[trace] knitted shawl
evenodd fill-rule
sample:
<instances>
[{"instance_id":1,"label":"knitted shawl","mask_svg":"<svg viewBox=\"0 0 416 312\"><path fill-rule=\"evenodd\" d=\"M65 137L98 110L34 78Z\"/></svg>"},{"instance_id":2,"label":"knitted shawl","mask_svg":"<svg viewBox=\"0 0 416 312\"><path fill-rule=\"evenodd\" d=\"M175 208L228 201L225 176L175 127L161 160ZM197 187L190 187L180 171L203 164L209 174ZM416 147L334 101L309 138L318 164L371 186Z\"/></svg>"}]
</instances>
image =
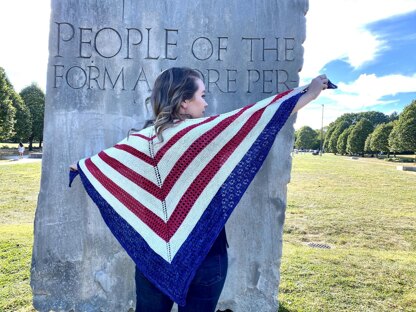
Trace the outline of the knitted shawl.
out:
<instances>
[{"instance_id":1,"label":"knitted shawl","mask_svg":"<svg viewBox=\"0 0 416 312\"><path fill-rule=\"evenodd\" d=\"M91 157L80 160L77 165L79 171L70 173L70 184L78 173L87 192L98 207L104 220L113 234L136 264L138 269L160 290L180 305L184 305L189 286L196 272L224 225L263 163L278 133L292 112L305 87L300 87L224 114L182 121L163 131L163 143L158 140L153 126L134 133L111 148L106 149Z\"/></svg>"}]
</instances>

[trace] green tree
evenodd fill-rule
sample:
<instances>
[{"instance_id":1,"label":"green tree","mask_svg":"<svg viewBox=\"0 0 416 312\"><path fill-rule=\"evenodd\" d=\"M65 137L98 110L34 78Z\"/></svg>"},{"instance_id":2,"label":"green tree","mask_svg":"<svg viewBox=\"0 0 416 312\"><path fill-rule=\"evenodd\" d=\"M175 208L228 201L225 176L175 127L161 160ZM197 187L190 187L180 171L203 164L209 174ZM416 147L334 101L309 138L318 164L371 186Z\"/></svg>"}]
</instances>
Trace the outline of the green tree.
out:
<instances>
[{"instance_id":1,"label":"green tree","mask_svg":"<svg viewBox=\"0 0 416 312\"><path fill-rule=\"evenodd\" d=\"M389 141L388 143L389 136L393 128L393 124L391 121L390 123L386 123L380 124L375 128L371 136L371 144L370 148L374 151L387 153L389 158L390 149L389 146Z\"/></svg>"},{"instance_id":2,"label":"green tree","mask_svg":"<svg viewBox=\"0 0 416 312\"><path fill-rule=\"evenodd\" d=\"M13 106L15 109L15 117L13 130L14 134L13 141L27 141L29 137L31 131L32 123L31 115L29 110L18 93L14 90L13 86L10 82L6 76L5 80L8 87L8 94Z\"/></svg>"},{"instance_id":3,"label":"green tree","mask_svg":"<svg viewBox=\"0 0 416 312\"><path fill-rule=\"evenodd\" d=\"M32 149L33 140L39 140L39 147L43 146L42 145L43 137L44 117L45 97L43 92L36 84L32 83L33 84L23 89L20 93L20 95L24 101L30 112L32 117L32 126L31 133L29 137L29 150L33 150Z\"/></svg>"},{"instance_id":4,"label":"green tree","mask_svg":"<svg viewBox=\"0 0 416 312\"><path fill-rule=\"evenodd\" d=\"M391 148L394 152L405 151L412 151L416 153L416 101L414 100L411 104L405 107L399 118L395 123L392 131L389 137L389 143Z\"/></svg>"},{"instance_id":5,"label":"green tree","mask_svg":"<svg viewBox=\"0 0 416 312\"><path fill-rule=\"evenodd\" d=\"M358 120L360 120L364 118L368 120L374 126L372 127L376 127L378 124L385 123L389 122L389 117L386 115L380 112L374 111L369 111L367 112L363 112L358 114Z\"/></svg>"},{"instance_id":6,"label":"green tree","mask_svg":"<svg viewBox=\"0 0 416 312\"><path fill-rule=\"evenodd\" d=\"M337 149L337 143L338 139L342 132L350 126L350 123L346 121L343 120L339 122L332 133L330 138L329 141L329 149L334 153L339 153L339 151Z\"/></svg>"},{"instance_id":7,"label":"green tree","mask_svg":"<svg viewBox=\"0 0 416 312\"><path fill-rule=\"evenodd\" d=\"M32 130L32 119L30 111L19 94L13 91L11 97L13 105L16 110L14 129L15 134L13 138L15 142L24 141L28 141Z\"/></svg>"},{"instance_id":8,"label":"green tree","mask_svg":"<svg viewBox=\"0 0 416 312\"><path fill-rule=\"evenodd\" d=\"M416 152L416 99L411 104L405 107L403 111L400 115L398 122L398 129L399 135L403 144L403 149L406 151L411 151Z\"/></svg>"},{"instance_id":9,"label":"green tree","mask_svg":"<svg viewBox=\"0 0 416 312\"><path fill-rule=\"evenodd\" d=\"M378 152L374 150L371 147L371 142L373 142L373 132L369 134L365 140L364 147L364 152L372 155L370 156L373 157L374 157L374 153Z\"/></svg>"},{"instance_id":10,"label":"green tree","mask_svg":"<svg viewBox=\"0 0 416 312\"><path fill-rule=\"evenodd\" d=\"M337 143L337 150L339 154L344 155L347 153L347 143L348 137L354 127L354 125L351 125L351 126L344 130L339 137Z\"/></svg>"},{"instance_id":11,"label":"green tree","mask_svg":"<svg viewBox=\"0 0 416 312\"><path fill-rule=\"evenodd\" d=\"M307 126L304 126L297 131L296 139L295 143L295 147L299 149L316 149L319 144L319 140L317 134L317 132L311 128Z\"/></svg>"},{"instance_id":12,"label":"green tree","mask_svg":"<svg viewBox=\"0 0 416 312\"><path fill-rule=\"evenodd\" d=\"M335 122L336 124L342 121L344 121L350 124L355 124L359 119L359 114L357 113L345 113L336 119Z\"/></svg>"},{"instance_id":13,"label":"green tree","mask_svg":"<svg viewBox=\"0 0 416 312\"><path fill-rule=\"evenodd\" d=\"M329 140L331 136L333 131L335 130L336 124L335 122L331 123L330 123L325 134L325 137L323 145L323 150L326 152L332 152L329 147Z\"/></svg>"},{"instance_id":14,"label":"green tree","mask_svg":"<svg viewBox=\"0 0 416 312\"><path fill-rule=\"evenodd\" d=\"M398 120L396 120L392 122L393 124L393 128L389 135L388 141L389 147L390 152L393 152L395 156L395 154L401 152L403 144L401 142L398 131L399 129L397 125L398 124Z\"/></svg>"},{"instance_id":15,"label":"green tree","mask_svg":"<svg viewBox=\"0 0 416 312\"><path fill-rule=\"evenodd\" d=\"M15 120L16 109L14 108L12 100L10 96L11 90L4 68L0 67L0 140L9 139L14 134L13 131Z\"/></svg>"},{"instance_id":16,"label":"green tree","mask_svg":"<svg viewBox=\"0 0 416 312\"><path fill-rule=\"evenodd\" d=\"M347 152L351 154L362 154L364 157L364 151L365 141L367 137L373 130L373 126L369 120L362 118L364 119L359 120L352 130L347 140Z\"/></svg>"}]
</instances>

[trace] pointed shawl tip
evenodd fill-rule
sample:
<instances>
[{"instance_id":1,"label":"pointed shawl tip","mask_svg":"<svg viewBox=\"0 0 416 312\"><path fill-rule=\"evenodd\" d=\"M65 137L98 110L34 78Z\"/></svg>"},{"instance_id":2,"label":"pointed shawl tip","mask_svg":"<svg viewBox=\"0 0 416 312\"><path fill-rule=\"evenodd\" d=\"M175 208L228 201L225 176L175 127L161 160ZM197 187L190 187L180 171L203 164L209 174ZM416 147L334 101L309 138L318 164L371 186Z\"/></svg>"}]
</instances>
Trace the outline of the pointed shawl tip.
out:
<instances>
[{"instance_id":1,"label":"pointed shawl tip","mask_svg":"<svg viewBox=\"0 0 416 312\"><path fill-rule=\"evenodd\" d=\"M339 87L333 83L329 80L328 81L328 89L336 89Z\"/></svg>"},{"instance_id":2,"label":"pointed shawl tip","mask_svg":"<svg viewBox=\"0 0 416 312\"><path fill-rule=\"evenodd\" d=\"M79 173L78 170L70 170L69 173L69 187L71 187L72 183L75 178Z\"/></svg>"}]
</instances>

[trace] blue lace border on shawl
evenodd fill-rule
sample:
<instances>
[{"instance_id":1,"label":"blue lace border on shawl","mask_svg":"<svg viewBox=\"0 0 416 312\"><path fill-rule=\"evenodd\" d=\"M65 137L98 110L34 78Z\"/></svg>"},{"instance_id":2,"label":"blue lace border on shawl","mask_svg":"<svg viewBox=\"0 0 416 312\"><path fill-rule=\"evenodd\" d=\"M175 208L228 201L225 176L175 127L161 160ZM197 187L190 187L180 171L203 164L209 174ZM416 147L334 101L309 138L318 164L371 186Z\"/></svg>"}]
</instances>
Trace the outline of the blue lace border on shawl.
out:
<instances>
[{"instance_id":1,"label":"blue lace border on shawl","mask_svg":"<svg viewBox=\"0 0 416 312\"><path fill-rule=\"evenodd\" d=\"M179 250L170 264L153 251L141 236L123 219L113 209L94 188L78 165L78 172L70 171L70 185L79 172L86 191L98 207L105 222L113 234L135 263L140 271L159 289L174 301L183 307L186 303L186 297L189 286L197 270L209 251L216 238L224 226L230 215L241 199L253 179L261 167L269 152L278 133L289 117L302 93L298 93L283 102L265 128L217 192L197 224Z\"/></svg>"}]
</instances>

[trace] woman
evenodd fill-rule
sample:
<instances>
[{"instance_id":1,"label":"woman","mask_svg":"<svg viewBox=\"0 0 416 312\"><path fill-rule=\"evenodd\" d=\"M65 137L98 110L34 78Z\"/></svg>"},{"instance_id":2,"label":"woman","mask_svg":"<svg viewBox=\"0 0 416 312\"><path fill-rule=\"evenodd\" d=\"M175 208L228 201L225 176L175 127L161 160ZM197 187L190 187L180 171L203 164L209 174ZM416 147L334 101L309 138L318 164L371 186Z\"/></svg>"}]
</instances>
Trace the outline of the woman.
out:
<instances>
[{"instance_id":1,"label":"woman","mask_svg":"<svg viewBox=\"0 0 416 312\"><path fill-rule=\"evenodd\" d=\"M333 86L324 75L316 77L307 88L292 90L226 114L203 118L207 104L205 100L205 86L198 72L188 68L171 68L158 75L150 99L155 118L154 125L134 133L114 147L71 166L72 170L80 173L85 187L99 208L103 217L110 229L135 262L136 266L137 311L170 311L174 301L178 302L180 311L214 311L224 284L227 268L226 238L224 224L263 162L273 142L270 137L274 138L289 116L317 97L321 91ZM231 193L229 185L233 185Z\"/></svg>"},{"instance_id":2,"label":"woman","mask_svg":"<svg viewBox=\"0 0 416 312\"><path fill-rule=\"evenodd\" d=\"M19 159L23 159L25 148L23 144L22 143L21 141L18 146Z\"/></svg>"}]
</instances>

